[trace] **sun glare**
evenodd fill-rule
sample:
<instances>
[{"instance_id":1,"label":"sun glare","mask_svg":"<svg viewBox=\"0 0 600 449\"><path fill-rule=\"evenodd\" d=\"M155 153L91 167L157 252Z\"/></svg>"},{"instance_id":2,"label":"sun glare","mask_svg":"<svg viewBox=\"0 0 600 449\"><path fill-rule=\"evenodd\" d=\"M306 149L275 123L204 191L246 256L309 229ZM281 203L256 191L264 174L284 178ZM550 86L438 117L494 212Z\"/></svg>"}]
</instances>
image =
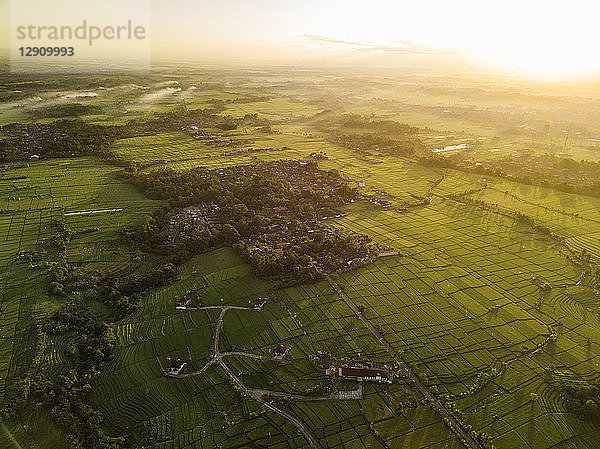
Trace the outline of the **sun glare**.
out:
<instances>
[{"instance_id":1,"label":"sun glare","mask_svg":"<svg viewBox=\"0 0 600 449\"><path fill-rule=\"evenodd\" d=\"M379 42L388 42L388 48L401 47L408 41L420 48L452 51L506 72L521 73L542 76L564 76L590 73L600 71L600 59L596 56L600 43L600 36L596 31L595 19L600 15L600 6L591 2L573 1L569 3L509 0L495 4L462 0L453 2L429 1L407 3L385 0L374 0L370 2L330 2L319 7L322 11L308 26L310 33L359 44L364 42L363 49L372 43L376 49Z\"/></svg>"}]
</instances>

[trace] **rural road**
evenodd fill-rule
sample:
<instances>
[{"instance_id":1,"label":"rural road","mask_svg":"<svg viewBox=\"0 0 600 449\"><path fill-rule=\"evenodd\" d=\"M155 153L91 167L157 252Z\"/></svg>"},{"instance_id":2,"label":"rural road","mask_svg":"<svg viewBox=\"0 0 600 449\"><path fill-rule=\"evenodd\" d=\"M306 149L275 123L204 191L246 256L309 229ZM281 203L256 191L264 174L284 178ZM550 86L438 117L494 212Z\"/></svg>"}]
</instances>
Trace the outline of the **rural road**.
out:
<instances>
[{"instance_id":1,"label":"rural road","mask_svg":"<svg viewBox=\"0 0 600 449\"><path fill-rule=\"evenodd\" d=\"M249 388L238 378L224 362L224 358L228 356L241 356L264 360L276 360L272 357L264 356L242 352L220 352L219 347L220 335L222 331L225 313L230 309L254 311L259 311L260 309L225 305L221 306L206 306L198 309L221 309L216 325L213 343L213 356L200 370L186 374L171 374L167 372L162 372L166 377L183 378L199 375L203 373L214 364L220 365L238 387L247 396L262 404L267 408L283 417L293 424L307 440L314 449L322 449L318 441L300 420L296 418L263 399L264 394L291 399L301 400L360 399L362 395L362 384L359 390L348 392L333 392L327 397L313 398L259 389ZM363 322L397 363L404 374L416 387L426 399L430 405L448 424L456 435L471 449L480 449L480 446L463 426L443 405L437 397L423 384L419 378L399 356L393 348L363 314L358 309L352 301L329 275L325 275L327 280L337 293Z\"/></svg>"},{"instance_id":2,"label":"rural road","mask_svg":"<svg viewBox=\"0 0 600 449\"><path fill-rule=\"evenodd\" d=\"M268 392L265 390L259 390L255 391L246 387L244 383L237 377L225 363L221 360L218 364L223 368L238 387L248 396L259 402L269 409L285 418L292 423L307 440L314 449L322 449L318 441L310 432L301 421L261 398L263 394Z\"/></svg>"},{"instance_id":3,"label":"rural road","mask_svg":"<svg viewBox=\"0 0 600 449\"><path fill-rule=\"evenodd\" d=\"M243 352L220 352L219 347L220 335L223 329L224 317L227 311L232 309L237 310L259 311L263 308L249 308L245 307L222 305L224 306L209 306L201 307L195 310L217 309L221 310L216 324L213 342L213 356L200 370L185 374L175 374L163 370L163 375L167 377L176 378L180 379L199 375L203 373L211 366L216 363L223 368L239 389L243 391L246 396L251 398L265 406L268 409L278 414L286 419L296 427L314 449L321 449L319 442L299 419L294 417L263 399L262 396L269 395L285 398L300 400L317 400L340 399L341 397L337 391L326 397L312 398L308 396L296 395L259 389L248 388L233 372L224 362L224 358L228 356L240 356L263 360L276 361L285 363L285 360ZM362 397L362 384L360 389L354 392L345 392L347 395L358 394Z\"/></svg>"},{"instance_id":4,"label":"rural road","mask_svg":"<svg viewBox=\"0 0 600 449\"><path fill-rule=\"evenodd\" d=\"M474 449L480 449L480 445L454 416L449 412L445 408L439 399L423 384L420 379L398 355L392 347L379 332L370 322L358 309L351 299L344 293L330 275L326 275L326 279L338 294L363 322L386 349L387 351L398 364L400 368L407 378L410 379L424 397L426 398L430 405L449 425L456 435L460 437L467 447Z\"/></svg>"}]
</instances>

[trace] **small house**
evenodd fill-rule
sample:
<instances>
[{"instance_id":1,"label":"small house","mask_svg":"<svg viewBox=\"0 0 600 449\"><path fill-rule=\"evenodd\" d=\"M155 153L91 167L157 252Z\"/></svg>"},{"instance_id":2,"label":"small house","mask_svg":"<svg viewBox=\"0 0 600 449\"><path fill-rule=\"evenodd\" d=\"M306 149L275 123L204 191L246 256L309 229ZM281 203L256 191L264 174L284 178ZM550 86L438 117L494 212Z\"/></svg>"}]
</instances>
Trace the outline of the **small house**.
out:
<instances>
[{"instance_id":1,"label":"small house","mask_svg":"<svg viewBox=\"0 0 600 449\"><path fill-rule=\"evenodd\" d=\"M181 297L178 301L176 305L176 310L186 310L188 307L197 306L199 302L199 297L197 291L189 291Z\"/></svg>"},{"instance_id":2,"label":"small house","mask_svg":"<svg viewBox=\"0 0 600 449\"><path fill-rule=\"evenodd\" d=\"M381 244L376 247L377 251L377 256L379 257L392 256L398 255L399 253L397 250L392 247L391 247L387 245Z\"/></svg>"},{"instance_id":3,"label":"small house","mask_svg":"<svg viewBox=\"0 0 600 449\"><path fill-rule=\"evenodd\" d=\"M184 296L178 300L176 307L177 310L186 310L187 306L190 302L190 298L186 296Z\"/></svg>"},{"instance_id":4,"label":"small house","mask_svg":"<svg viewBox=\"0 0 600 449\"><path fill-rule=\"evenodd\" d=\"M252 306L254 309L259 310L266 304L266 299L264 298L258 298L253 301Z\"/></svg>"},{"instance_id":5,"label":"small house","mask_svg":"<svg viewBox=\"0 0 600 449\"><path fill-rule=\"evenodd\" d=\"M274 350L273 356L277 359L284 359L286 355L290 348L282 345L278 345Z\"/></svg>"},{"instance_id":6,"label":"small house","mask_svg":"<svg viewBox=\"0 0 600 449\"><path fill-rule=\"evenodd\" d=\"M169 370L169 374L174 375L179 375L186 364L185 362L184 362L180 359L172 359L170 363Z\"/></svg>"}]
</instances>

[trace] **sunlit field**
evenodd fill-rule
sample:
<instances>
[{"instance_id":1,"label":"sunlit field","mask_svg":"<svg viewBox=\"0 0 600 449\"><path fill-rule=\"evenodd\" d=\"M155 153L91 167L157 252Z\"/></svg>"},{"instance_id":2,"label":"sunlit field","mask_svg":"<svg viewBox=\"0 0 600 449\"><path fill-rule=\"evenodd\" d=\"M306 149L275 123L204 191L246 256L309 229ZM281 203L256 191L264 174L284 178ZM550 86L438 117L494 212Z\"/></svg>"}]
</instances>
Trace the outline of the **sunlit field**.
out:
<instances>
[{"instance_id":1,"label":"sunlit field","mask_svg":"<svg viewBox=\"0 0 600 449\"><path fill-rule=\"evenodd\" d=\"M600 221L595 164L600 158L597 88L594 84L570 84L561 92L555 84L480 75L445 77L373 75L334 76L314 70L298 75L284 69L257 73L241 71L165 72L117 80L96 75L88 80L75 76L29 83L20 96L5 97L0 104L0 124L0 139L17 148L33 134L25 125L40 123L39 152L3 162L0 178L1 293L0 344L0 403L7 412L1 417L0 447L68 448L77 428L125 447L172 448L244 447L401 448L596 448L600 439L600 422L595 412L573 399L570 388L596 389L598 376ZM268 199L267 186L282 185L283 193L297 188L301 198L315 198L326 175L333 177L357 195L328 213L316 209L303 223L305 240L321 227L336 235L362 236L388 252L304 282L265 273L252 254L263 252L285 258L292 246L269 238L280 226L294 222L295 204L277 203L232 218L217 208L174 238L177 217L217 204L219 198L242 198L245 178L232 174L230 193L219 191L230 170L285 166L298 160L298 172L277 173L238 208ZM68 370L82 370L81 336L76 328L52 329L65 307L74 304L102 325L112 350L89 379L82 401L101 414L99 434L72 408L73 428L67 426L57 404L47 399L42 380L57 386ZM319 360L324 357L334 367L358 363L389 368L395 374L391 383L331 377ZM44 146L43 136L66 122L74 132L100 136L92 144ZM262 213L269 217L260 241L249 231ZM194 175L211 179L184 192L176 189ZM174 360L186 362L180 372L170 372ZM315 167L320 177L297 180ZM197 301L177 307L191 293ZM282 359L274 356L280 346L288 349ZM261 308L252 306L259 297L267 300Z\"/></svg>"}]
</instances>

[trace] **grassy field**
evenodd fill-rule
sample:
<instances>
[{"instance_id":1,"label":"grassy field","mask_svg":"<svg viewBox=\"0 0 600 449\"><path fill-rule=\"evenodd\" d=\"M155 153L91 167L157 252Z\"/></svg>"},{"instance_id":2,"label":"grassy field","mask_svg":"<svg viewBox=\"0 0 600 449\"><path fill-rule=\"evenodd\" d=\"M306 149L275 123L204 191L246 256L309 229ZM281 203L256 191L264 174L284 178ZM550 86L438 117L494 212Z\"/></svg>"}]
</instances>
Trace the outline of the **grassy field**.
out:
<instances>
[{"instance_id":1,"label":"grassy field","mask_svg":"<svg viewBox=\"0 0 600 449\"><path fill-rule=\"evenodd\" d=\"M57 305L56 299L49 296L47 270L36 269L34 265L17 257L22 252L39 249L56 230L55 220L64 217L75 232L86 229L99 228L94 232L75 235L70 250L82 262L94 262L97 268L109 267L118 270L131 265L131 257L124 254L113 244L117 237L117 230L122 226L136 223L158 203L144 198L114 177L117 169L92 159L57 160L32 163L29 167L7 170L0 175L0 237L2 241L0 256L0 294L0 400L4 405L14 392L15 383L27 367L36 345L36 327ZM60 446L62 437L59 432L43 427L46 418L31 414L32 423L40 423L36 439L36 429L25 435L21 427L12 428L12 423L6 423L24 447L41 437L45 447ZM57 341L55 348L46 354L46 364L60 366L63 343ZM10 440L4 441L6 435L0 431L0 447L13 447ZM118 212L78 213L110 209L122 209Z\"/></svg>"},{"instance_id":2,"label":"grassy field","mask_svg":"<svg viewBox=\"0 0 600 449\"><path fill-rule=\"evenodd\" d=\"M595 382L599 376L600 295L593 281L573 257L584 249L597 261L600 257L600 200L486 176L425 167L414 160L374 151L369 157L333 144L305 119L327 109L371 115L428 128L424 136L453 135L452 139L484 137L476 150L562 147L563 116L574 109L575 100L558 100L548 91L537 91L523 83L513 88L511 100L501 99L488 84L471 83L465 91L446 90L445 81L427 82L417 78L401 83L386 78L371 86L359 79L315 81L313 75L298 76L259 74L236 77L230 73L205 79L189 75L165 76L163 80L93 90L98 96L78 97L66 90L44 95L43 104L80 100L103 108L103 113L83 118L91 122L115 124L180 107L203 108L222 102L224 116L242 117L251 113L272 121L273 134L254 126L232 130L206 129L214 136L206 140L181 131L117 140L111 149L121 158L141 163L147 172L161 166L179 170L200 166L211 168L282 159L311 159L310 153L323 152L327 158L319 161L320 168L338 171L365 195L383 195L392 203L388 210L360 200L346 207L347 216L326 222L333 227L363 233L398 250L401 255L382 258L369 265L337 276L335 281L393 347L443 401L455 404L466 424L491 436L497 449L597 448L600 424L580 419L570 412L560 388L561 379ZM194 257L178 268L176 282L150 291L137 311L112 325L117 336L116 352L92 387L91 402L104 416L108 433L125 436L130 446L160 448L311 447L292 422L241 393L223 367L215 363L199 374L179 379L162 376L168 358L182 358L187 364L182 373L198 372L211 357L220 309L175 310L176 301L191 289L200 292L201 306L246 306L257 297L268 297L263 311L231 309L224 316L218 351L249 353L268 358L279 344L290 347L286 363L234 355L226 357L226 366L249 387L302 396L331 391L332 383L311 361L321 351L339 359L393 362L387 350L326 281L277 290L274 283L260 280L231 248L224 247ZM70 264L118 276L147 271L161 259L121 245L118 229L139 223L161 203L146 198L116 176L122 169L88 157L31 162L28 167L9 166L0 175L0 403L14 396L16 381L30 362L37 339L36 328L62 301L48 293L48 274L18 257L19 253L41 248L56 231L56 220L61 218L76 232L66 251ZM269 397L270 402L302 422L324 448L458 448L463 446L414 386L400 376L392 385L364 384L363 399L309 401ZM7 419L0 431L0 447L63 448L63 434L41 409L28 409L25 424ZM571 152L578 157L599 158L591 140L599 130L588 118L573 114ZM44 366L58 373L64 364L68 337L53 340L44 356ZM19 108L15 102L0 105L0 124L31 120L31 108ZM555 233L552 237L514 219L518 212ZM540 113L536 119L523 119L527 109ZM570 86L576 99L588 95ZM539 132L547 121L550 133ZM492 378L482 385L482 374Z\"/></svg>"},{"instance_id":3,"label":"grassy field","mask_svg":"<svg viewBox=\"0 0 600 449\"><path fill-rule=\"evenodd\" d=\"M119 352L94 388L94 401L112 424L110 429L117 434L133 432L130 436L151 447L168 447L263 444L271 447L303 447L306 443L295 438L295 430L239 395L219 367L210 368L201 375L183 379L165 379L161 374L160 363L165 364L167 357L180 357L190 361L184 370L195 371L208 359L217 313L201 310L176 311L174 307L177 298L190 289L201 289L203 305L247 305L249 300L269 294L270 285L256 279L245 265L227 248L192 258L183 268L179 281L151 296L137 313L120 323L117 329ZM290 346L289 363L281 364L234 357L226 362L251 387L301 394L328 383L308 359L318 351L331 351L337 357L385 358L385 354L371 335L326 283L280 291L260 312L232 311L225 318L221 346L224 351L244 351L267 356L278 343ZM456 447L451 434L425 405L409 405L416 395L409 386L398 384L391 393L382 387L367 386L363 401L291 402L284 407L302 420L327 447L380 447L377 428L381 428L385 440L397 440L404 433L400 447L414 447L415 441L435 445L449 444Z\"/></svg>"},{"instance_id":4,"label":"grassy field","mask_svg":"<svg viewBox=\"0 0 600 449\"><path fill-rule=\"evenodd\" d=\"M274 120L288 120L291 118L296 118L306 116L311 116L322 111L318 108L299 101L291 101L285 98L276 98L271 100L258 102L235 104L228 105L223 114L235 117L242 117L248 114L258 114L259 117Z\"/></svg>"},{"instance_id":5,"label":"grassy field","mask_svg":"<svg viewBox=\"0 0 600 449\"><path fill-rule=\"evenodd\" d=\"M384 164L372 164L328 143L319 143L330 159L319 163L324 168L336 168L355 181L365 181L365 193L384 189L394 196L394 201L406 200L412 194L426 196L431 188L437 196L430 205L399 214L393 209L385 211L359 204L351 206L346 217L335 221L334 225L369 234L373 239L401 250L404 256L385 259L373 265L341 276L338 281L352 299L366 306L365 316L382 329L384 335L441 395L445 395L465 413L466 422L494 437L497 447L547 447L565 440L577 440L577 447L593 447L595 427L565 414L564 405L548 378L548 367L557 367L579 377L593 379L597 370L594 342L589 346L586 339L598 332L599 320L588 308L596 304L594 292L562 285L574 285L582 273L552 240L503 215L440 197L489 186L482 191L480 198L509 208L506 181L484 180L479 176L424 168L413 162L382 156ZM388 362L390 357L325 283L285 291L283 304L268 306L265 321L245 318L241 312L229 315L225 325L224 349L240 349L267 355L269 348L283 341L292 348L293 370L236 360L234 366L246 383L257 388L276 388L298 394L325 381L312 367L307 358L318 351L328 351L339 357L360 357ZM366 429L359 441L385 441L389 447L444 447L455 442L426 405L405 409L411 388L404 388L405 400L396 402L384 391L369 393L360 403L363 411L345 412L337 406L332 413L324 413L322 404L297 403L287 405L332 447L349 446L356 437L328 437L325 429L355 417ZM513 191L543 199L547 207L565 206L563 213L576 210L594 217L594 200L579 197L576 204L552 190L544 194L532 187L512 184ZM181 343L152 343L156 355L187 347L192 360L208 355L182 337ZM484 388L473 391L478 375L504 363L508 364L503 374ZM319 146L318 140L304 136L291 143L298 154L306 154ZM551 296L540 303L540 292L531 277L545 280L555 287ZM173 306L175 294L165 302L159 301L146 311L154 317ZM210 328L216 317L193 311L195 327ZM239 155L223 161L213 159L200 165L213 167L248 162ZM195 331L161 317L161 329L178 326L173 332L184 335ZM546 341L553 328L560 334L556 343ZM313 417L329 416L332 421L319 424ZM513 206L514 210L530 214L534 211ZM534 393L539 399L532 407L530 394ZM145 360L154 366L154 376L158 374L157 362ZM555 224L557 229L567 229L564 222ZM106 390L100 390L97 397L106 397ZM288 128L283 137L295 135ZM223 285L217 291L232 291ZM222 372L218 382L227 382ZM293 153L278 157L297 157Z\"/></svg>"}]
</instances>

